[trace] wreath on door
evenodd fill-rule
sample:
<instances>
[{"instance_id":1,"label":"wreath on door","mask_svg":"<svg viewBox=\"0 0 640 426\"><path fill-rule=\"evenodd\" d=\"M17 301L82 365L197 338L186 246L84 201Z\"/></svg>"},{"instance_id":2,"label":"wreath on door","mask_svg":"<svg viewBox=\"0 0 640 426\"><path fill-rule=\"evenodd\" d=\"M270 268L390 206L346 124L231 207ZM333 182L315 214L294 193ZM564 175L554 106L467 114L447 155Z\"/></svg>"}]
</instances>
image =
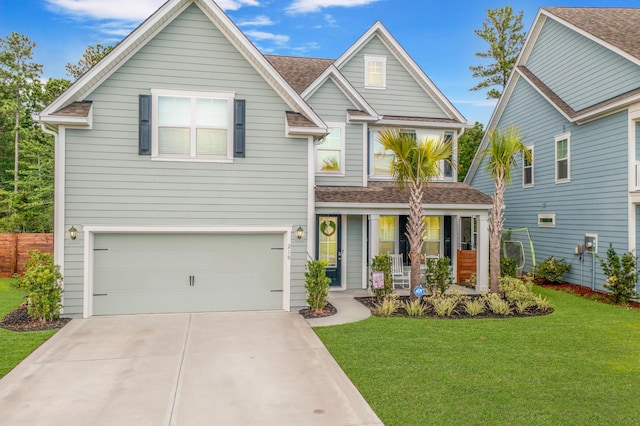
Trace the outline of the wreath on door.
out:
<instances>
[{"instance_id":1,"label":"wreath on door","mask_svg":"<svg viewBox=\"0 0 640 426\"><path fill-rule=\"evenodd\" d=\"M334 221L330 220L325 220L321 223L320 228L320 230L324 235L329 237L335 234L337 227L336 223Z\"/></svg>"}]
</instances>

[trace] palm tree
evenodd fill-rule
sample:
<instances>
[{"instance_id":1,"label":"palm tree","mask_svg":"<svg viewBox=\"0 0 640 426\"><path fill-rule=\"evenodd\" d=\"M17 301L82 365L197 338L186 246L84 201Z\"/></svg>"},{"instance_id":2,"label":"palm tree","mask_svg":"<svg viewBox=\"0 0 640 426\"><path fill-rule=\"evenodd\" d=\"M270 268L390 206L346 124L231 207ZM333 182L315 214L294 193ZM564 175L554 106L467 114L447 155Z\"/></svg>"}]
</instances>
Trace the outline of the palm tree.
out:
<instances>
[{"instance_id":1,"label":"palm tree","mask_svg":"<svg viewBox=\"0 0 640 426\"><path fill-rule=\"evenodd\" d=\"M451 164L452 144L438 139L428 139L418 142L414 134L397 129L384 129L379 132L379 141L385 150L391 151L395 156L391 164L391 173L396 183L402 189L408 184L410 192L409 207L409 215L406 232L410 245L409 258L411 262L410 286L411 290L411 297L415 298L412 290L419 285L420 275L420 266L424 227L422 201L425 187L440 171L440 162L444 161Z\"/></svg>"},{"instance_id":2,"label":"palm tree","mask_svg":"<svg viewBox=\"0 0 640 426\"><path fill-rule=\"evenodd\" d=\"M500 251L501 237L504 221L504 192L506 187L511 181L511 170L517 163L517 157L521 154L531 162L531 152L523 145L521 136L517 128L512 125L507 130L501 131L494 129L488 133L489 146L481 152L481 158L486 160L486 169L493 179L495 184L491 214L489 220L490 242L490 292L495 293L499 292L500 266Z\"/></svg>"}]
</instances>

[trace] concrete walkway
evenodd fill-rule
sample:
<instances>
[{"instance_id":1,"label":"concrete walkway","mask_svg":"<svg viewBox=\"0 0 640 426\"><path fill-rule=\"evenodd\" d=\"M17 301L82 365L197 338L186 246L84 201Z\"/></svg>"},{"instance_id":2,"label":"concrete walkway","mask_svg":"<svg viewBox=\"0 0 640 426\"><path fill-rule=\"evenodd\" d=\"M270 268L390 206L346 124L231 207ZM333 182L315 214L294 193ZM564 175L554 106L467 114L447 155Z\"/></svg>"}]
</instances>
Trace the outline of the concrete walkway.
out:
<instances>
[{"instance_id":1,"label":"concrete walkway","mask_svg":"<svg viewBox=\"0 0 640 426\"><path fill-rule=\"evenodd\" d=\"M73 320L0 381L0 423L10 425L180 425L382 425L380 421L307 324L297 313L277 312L239 312L233 313L173 314L100 317Z\"/></svg>"}]
</instances>

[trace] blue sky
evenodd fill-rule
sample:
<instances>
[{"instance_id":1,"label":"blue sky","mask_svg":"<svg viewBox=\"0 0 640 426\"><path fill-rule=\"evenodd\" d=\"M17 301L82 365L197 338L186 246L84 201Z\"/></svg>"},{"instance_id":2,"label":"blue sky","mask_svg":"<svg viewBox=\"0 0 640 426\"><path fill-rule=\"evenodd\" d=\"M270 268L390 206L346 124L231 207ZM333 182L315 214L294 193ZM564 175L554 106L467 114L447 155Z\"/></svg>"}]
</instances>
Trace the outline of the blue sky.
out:
<instances>
[{"instance_id":1,"label":"blue sky","mask_svg":"<svg viewBox=\"0 0 640 426\"><path fill-rule=\"evenodd\" d=\"M505 6L505 1L488 0L219 0L217 2L263 53L328 58L336 58L363 34L375 21L380 20L434 82L469 121L488 122L495 103L486 99L485 93L468 91L478 82L470 76L469 66L484 63L482 59L475 56L475 52L487 50L486 43L474 34L473 30L480 27L486 16L486 9ZM0 0L0 36L4 37L14 31L26 35L36 43L35 61L44 65L43 78L69 78L64 67L67 62L76 63L89 44L114 44L120 40L162 4L165 0ZM525 0L511 3L514 11L524 11L524 28L528 30L539 8L552 5L567 6L598 6L637 7L639 0L562 0L562 4L544 1Z\"/></svg>"}]
</instances>

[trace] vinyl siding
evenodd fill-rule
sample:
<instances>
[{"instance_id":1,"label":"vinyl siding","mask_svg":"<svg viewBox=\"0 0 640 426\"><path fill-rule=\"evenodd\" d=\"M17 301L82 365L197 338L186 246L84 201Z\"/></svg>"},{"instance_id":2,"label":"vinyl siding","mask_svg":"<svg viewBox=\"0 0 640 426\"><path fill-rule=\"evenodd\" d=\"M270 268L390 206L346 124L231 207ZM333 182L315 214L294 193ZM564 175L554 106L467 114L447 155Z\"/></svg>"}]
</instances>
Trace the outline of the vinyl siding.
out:
<instances>
[{"instance_id":1,"label":"vinyl siding","mask_svg":"<svg viewBox=\"0 0 640 426\"><path fill-rule=\"evenodd\" d=\"M358 51L339 69L351 83L378 113L382 115L394 115L418 117L449 118L436 103L415 80L378 37L376 35ZM386 56L386 90L364 89L364 55Z\"/></svg>"},{"instance_id":2,"label":"vinyl siding","mask_svg":"<svg viewBox=\"0 0 640 426\"><path fill-rule=\"evenodd\" d=\"M623 111L580 126L569 123L562 116L521 78L509 100L498 126L502 129L512 123L519 127L526 145L535 145L534 171L535 175L534 188L522 188L522 166L520 160L512 175L512 184L506 191L505 229L529 228L534 245L538 263L551 255L567 260L572 266L572 271L564 276L569 282L591 286L592 255L586 255L584 265L580 264L578 256L574 255L574 247L578 244L584 244L584 233L596 233L599 237L599 250L601 257L611 241L620 250L627 246L627 112ZM571 132L570 147L570 183L555 184L555 137L565 132ZM493 185L482 164L470 184L492 196ZM556 228L543 228L537 226L537 213L556 213ZM596 260L596 287L600 289L605 278Z\"/></svg>"},{"instance_id":3,"label":"vinyl siding","mask_svg":"<svg viewBox=\"0 0 640 426\"><path fill-rule=\"evenodd\" d=\"M94 105L94 128L90 130L68 130L66 142L66 227L82 225L192 225L197 226L244 225L291 225L293 229L307 221L307 140L284 137L284 111L290 109L201 11L193 4L157 35L116 72L87 97ZM138 96L156 88L202 91L234 91L237 98L247 100L246 158L236 159L232 164L152 161L150 156L138 156ZM81 231L76 241L67 241L65 256L65 315L77 315L82 312L83 282L83 236ZM291 280L291 307L305 306L305 295L303 274L306 261L306 239L298 240L294 237L292 243Z\"/></svg>"},{"instance_id":4,"label":"vinyl siding","mask_svg":"<svg viewBox=\"0 0 640 426\"><path fill-rule=\"evenodd\" d=\"M640 87L640 67L621 56L551 19L547 19L526 64L529 69L575 110L579 110Z\"/></svg>"},{"instance_id":5,"label":"vinyl siding","mask_svg":"<svg viewBox=\"0 0 640 426\"><path fill-rule=\"evenodd\" d=\"M363 124L347 123L345 131L345 161L344 176L327 176L317 175L316 184L324 186L362 186L363 178ZM329 79L307 100L309 104L320 116L325 122L338 122L345 123L347 119L347 110L356 108L333 81Z\"/></svg>"},{"instance_id":6,"label":"vinyl siding","mask_svg":"<svg viewBox=\"0 0 640 426\"><path fill-rule=\"evenodd\" d=\"M362 289L362 273L364 261L363 257L362 242L363 237L362 232L362 216L349 215L347 218L347 243L346 247L347 269L347 281L346 286L348 290L353 289Z\"/></svg>"}]
</instances>

